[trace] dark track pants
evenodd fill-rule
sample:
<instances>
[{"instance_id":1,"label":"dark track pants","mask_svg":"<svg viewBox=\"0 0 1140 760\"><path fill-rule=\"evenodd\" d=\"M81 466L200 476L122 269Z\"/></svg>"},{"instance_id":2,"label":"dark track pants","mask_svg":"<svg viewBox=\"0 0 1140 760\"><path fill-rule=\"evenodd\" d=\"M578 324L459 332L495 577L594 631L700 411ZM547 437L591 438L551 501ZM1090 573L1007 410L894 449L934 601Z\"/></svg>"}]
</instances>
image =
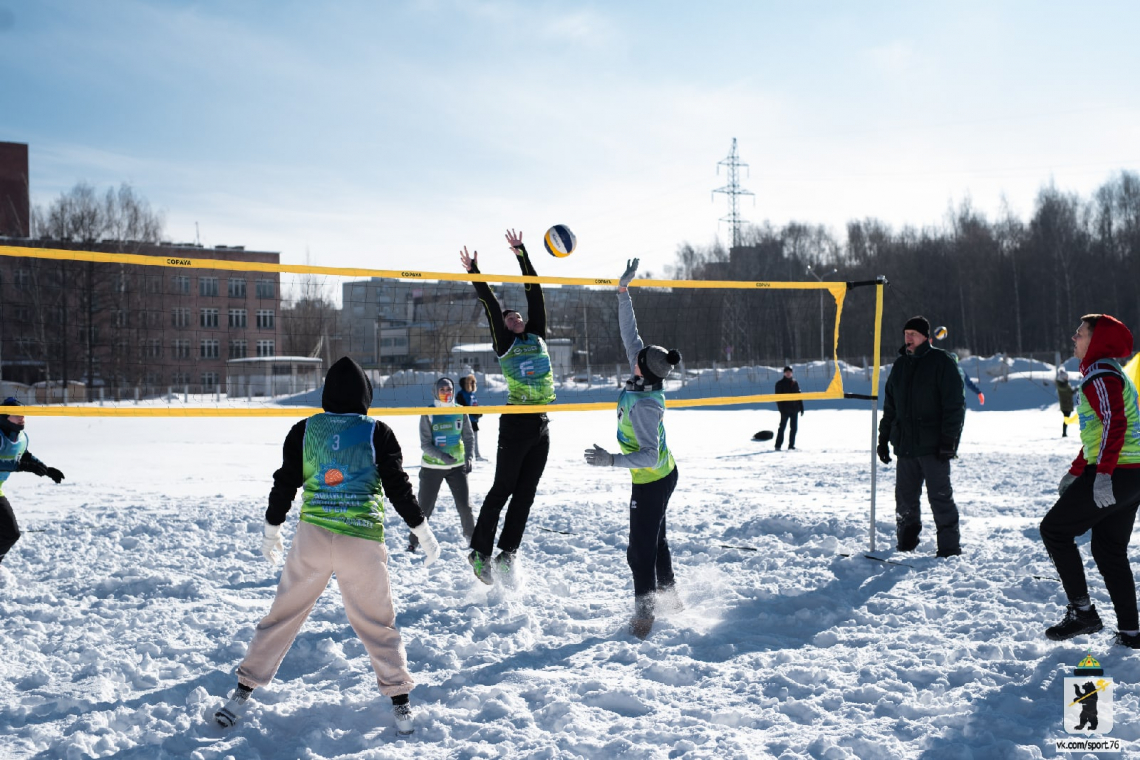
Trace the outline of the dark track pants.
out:
<instances>
[{"instance_id":1,"label":"dark track pants","mask_svg":"<svg viewBox=\"0 0 1140 760\"><path fill-rule=\"evenodd\" d=\"M794 448L798 424L798 412L786 412L780 411L781 415L777 434L775 442L775 449L781 449L784 439L785 428L790 424L789 439L789 448Z\"/></svg>"},{"instance_id":2,"label":"dark track pants","mask_svg":"<svg viewBox=\"0 0 1140 760\"><path fill-rule=\"evenodd\" d=\"M21 536L14 512L9 501L4 497L0 495L0 562Z\"/></svg>"},{"instance_id":3,"label":"dark track pants","mask_svg":"<svg viewBox=\"0 0 1140 760\"><path fill-rule=\"evenodd\" d=\"M669 501L678 480L677 467L666 477L650 483L633 485L630 506L630 531L627 560L633 575L635 596L640 596L673 585L675 581L666 534L666 513Z\"/></svg>"},{"instance_id":4,"label":"dark track pants","mask_svg":"<svg viewBox=\"0 0 1140 760\"><path fill-rule=\"evenodd\" d=\"M916 457L897 457L896 485L895 492L897 537L899 548L913 548L921 531L921 501L922 486L925 481L928 499L937 531L937 547L939 552L952 552L960 548L959 523L959 514L955 503L950 479L951 469L950 461L940 459L934 455L923 455Z\"/></svg>"},{"instance_id":5,"label":"dark track pants","mask_svg":"<svg viewBox=\"0 0 1140 760\"><path fill-rule=\"evenodd\" d=\"M482 505L471 542L471 548L485 555L491 555L500 514L504 505L510 500L497 548L505 552L515 552L520 545L539 482L545 467L549 451L549 436L546 414L510 414L501 416L494 482Z\"/></svg>"},{"instance_id":6,"label":"dark track pants","mask_svg":"<svg viewBox=\"0 0 1140 760\"><path fill-rule=\"evenodd\" d=\"M1106 508L1098 508L1091 499L1096 467L1091 466L1068 488L1042 520L1040 527L1041 537L1062 581L1068 600L1072 603L1089 597L1083 563L1074 539L1092 529L1091 550L1093 558L1102 576L1116 613L1118 630L1135 630L1139 627L1135 581L1126 555L1140 499L1140 469L1116 469L1111 477L1116 504Z\"/></svg>"},{"instance_id":7,"label":"dark track pants","mask_svg":"<svg viewBox=\"0 0 1140 760\"><path fill-rule=\"evenodd\" d=\"M421 466L419 473L419 489L417 499L425 519L430 519L434 511L441 484L446 481L455 502L465 540L470 541L474 530L474 519L469 500L468 480L464 464L455 467L444 469ZM411 547L418 546L419 542L413 533L410 538Z\"/></svg>"}]
</instances>

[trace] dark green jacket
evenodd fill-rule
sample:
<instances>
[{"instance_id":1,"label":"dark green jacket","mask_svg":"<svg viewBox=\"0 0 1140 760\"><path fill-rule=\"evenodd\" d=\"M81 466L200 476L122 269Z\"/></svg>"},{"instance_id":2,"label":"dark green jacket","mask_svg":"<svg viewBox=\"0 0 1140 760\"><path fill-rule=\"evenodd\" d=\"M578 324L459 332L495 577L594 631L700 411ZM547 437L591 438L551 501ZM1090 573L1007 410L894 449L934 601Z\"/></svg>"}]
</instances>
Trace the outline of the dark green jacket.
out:
<instances>
[{"instance_id":1,"label":"dark green jacket","mask_svg":"<svg viewBox=\"0 0 1140 760\"><path fill-rule=\"evenodd\" d=\"M925 342L911 355L902 347L886 382L883 416L879 428L879 443L890 441L897 457L913 457L938 454L940 450L956 451L963 426L966 406L963 381L953 358L950 354Z\"/></svg>"}]
</instances>

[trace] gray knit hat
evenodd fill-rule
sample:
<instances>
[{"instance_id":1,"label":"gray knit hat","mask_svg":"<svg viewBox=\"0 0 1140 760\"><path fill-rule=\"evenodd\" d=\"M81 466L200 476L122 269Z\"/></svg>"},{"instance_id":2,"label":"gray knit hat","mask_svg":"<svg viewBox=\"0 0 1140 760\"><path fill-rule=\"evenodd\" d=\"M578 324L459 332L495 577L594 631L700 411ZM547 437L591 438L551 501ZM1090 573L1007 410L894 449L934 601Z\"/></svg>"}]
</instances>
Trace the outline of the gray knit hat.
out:
<instances>
[{"instance_id":1,"label":"gray knit hat","mask_svg":"<svg viewBox=\"0 0 1140 760\"><path fill-rule=\"evenodd\" d=\"M438 399L441 390L446 387L451 391L453 398L454 396L454 382L448 377L441 377L434 383L434 393L436 398Z\"/></svg>"},{"instance_id":2,"label":"gray knit hat","mask_svg":"<svg viewBox=\"0 0 1140 760\"><path fill-rule=\"evenodd\" d=\"M651 345L642 349L637 356L637 365L640 369L647 385L655 385L662 382L669 374L675 365L681 362L681 354L675 349L667 350L659 345Z\"/></svg>"}]
</instances>

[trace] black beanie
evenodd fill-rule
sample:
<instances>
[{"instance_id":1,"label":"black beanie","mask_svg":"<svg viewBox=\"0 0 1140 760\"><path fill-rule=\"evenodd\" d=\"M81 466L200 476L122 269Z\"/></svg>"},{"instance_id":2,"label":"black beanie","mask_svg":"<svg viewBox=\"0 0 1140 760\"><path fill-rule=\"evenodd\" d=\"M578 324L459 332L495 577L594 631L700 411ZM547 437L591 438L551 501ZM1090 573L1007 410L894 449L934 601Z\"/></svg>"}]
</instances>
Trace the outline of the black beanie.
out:
<instances>
[{"instance_id":1,"label":"black beanie","mask_svg":"<svg viewBox=\"0 0 1140 760\"><path fill-rule=\"evenodd\" d=\"M930 323L924 316L915 316L908 320L904 326L904 331L911 330L921 333L926 338L930 338Z\"/></svg>"},{"instance_id":2,"label":"black beanie","mask_svg":"<svg viewBox=\"0 0 1140 760\"><path fill-rule=\"evenodd\" d=\"M675 349L667 350L660 346L652 345L644 348L637 354L637 365L641 371L645 385L656 385L662 382L669 374L673 367L681 362L681 354Z\"/></svg>"}]
</instances>

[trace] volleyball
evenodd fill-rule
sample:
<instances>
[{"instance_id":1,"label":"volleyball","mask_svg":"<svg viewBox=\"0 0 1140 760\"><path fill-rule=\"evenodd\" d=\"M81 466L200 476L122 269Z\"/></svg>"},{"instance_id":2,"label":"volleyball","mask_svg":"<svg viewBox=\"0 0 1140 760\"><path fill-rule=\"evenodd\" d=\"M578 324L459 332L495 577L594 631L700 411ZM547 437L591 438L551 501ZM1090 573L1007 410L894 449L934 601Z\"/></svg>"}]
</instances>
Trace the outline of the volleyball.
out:
<instances>
[{"instance_id":1,"label":"volleyball","mask_svg":"<svg viewBox=\"0 0 1140 760\"><path fill-rule=\"evenodd\" d=\"M940 340L945 339L948 333L948 329L944 326L939 326L934 329L933 336L935 339Z\"/></svg>"},{"instance_id":2,"label":"volleyball","mask_svg":"<svg viewBox=\"0 0 1140 760\"><path fill-rule=\"evenodd\" d=\"M544 239L544 245L550 255L560 258L568 256L574 252L576 245L576 237L566 225L553 225L546 233Z\"/></svg>"}]
</instances>

